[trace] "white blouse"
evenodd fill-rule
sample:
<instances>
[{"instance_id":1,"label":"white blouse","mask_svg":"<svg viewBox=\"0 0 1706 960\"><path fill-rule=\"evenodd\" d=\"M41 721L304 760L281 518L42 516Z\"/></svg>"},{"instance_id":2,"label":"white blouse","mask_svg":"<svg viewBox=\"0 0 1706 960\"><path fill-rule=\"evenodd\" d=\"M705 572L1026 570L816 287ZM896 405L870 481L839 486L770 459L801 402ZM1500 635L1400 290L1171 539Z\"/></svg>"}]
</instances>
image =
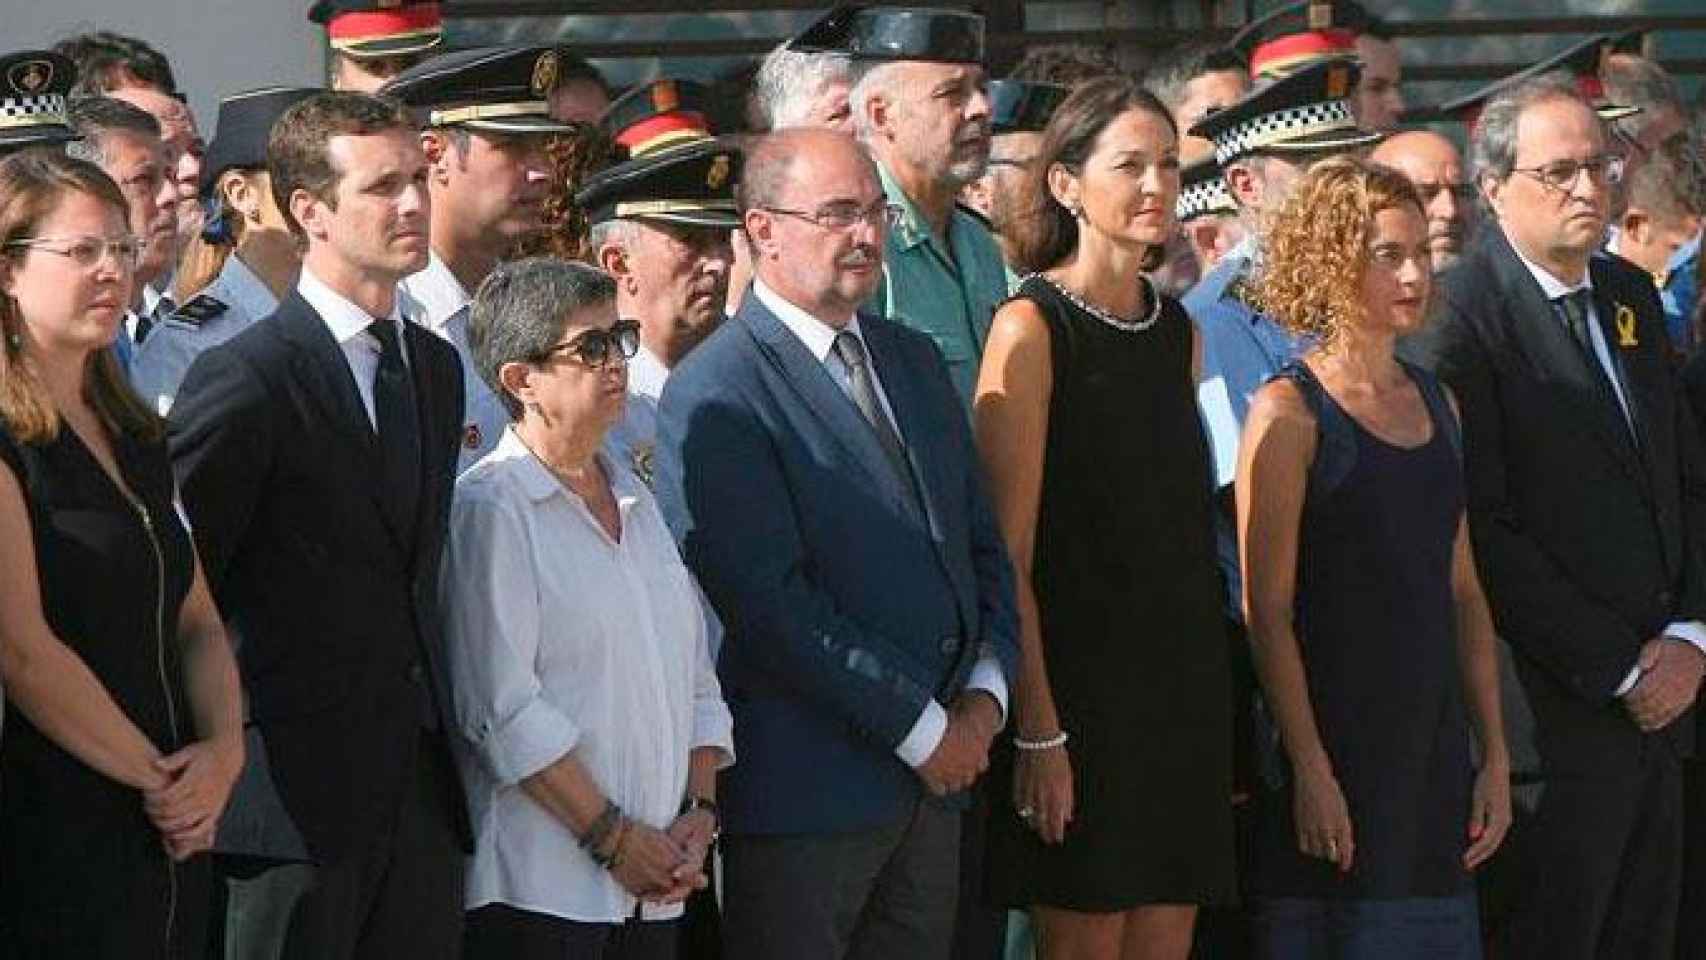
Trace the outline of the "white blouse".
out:
<instances>
[{"instance_id":1,"label":"white blouse","mask_svg":"<svg viewBox=\"0 0 1706 960\"><path fill-rule=\"evenodd\" d=\"M618 923L634 915L636 901L582 850L570 829L527 795L518 784L572 751L601 789L631 817L662 830L674 821L685 793L691 749L708 745L723 750L725 765L733 761L732 722L712 667L697 589L649 491L629 472L606 463L621 516L621 542L612 541L580 497L561 484L508 428L494 450L458 478L440 587L458 726L458 751L475 828L475 850L466 878L467 909L495 902L581 922ZM644 919L679 917L682 907L644 905Z\"/></svg>"}]
</instances>

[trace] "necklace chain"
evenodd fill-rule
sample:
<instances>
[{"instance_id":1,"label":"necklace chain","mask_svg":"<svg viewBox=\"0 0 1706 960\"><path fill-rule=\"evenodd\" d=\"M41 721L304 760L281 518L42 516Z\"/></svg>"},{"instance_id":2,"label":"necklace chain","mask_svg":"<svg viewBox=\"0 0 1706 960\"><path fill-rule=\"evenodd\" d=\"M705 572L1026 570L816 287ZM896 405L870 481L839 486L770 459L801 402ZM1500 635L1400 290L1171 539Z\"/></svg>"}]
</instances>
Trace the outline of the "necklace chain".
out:
<instances>
[{"instance_id":1,"label":"necklace chain","mask_svg":"<svg viewBox=\"0 0 1706 960\"><path fill-rule=\"evenodd\" d=\"M1109 326L1125 332L1146 332L1159 321L1161 310L1161 299L1146 279L1140 276L1139 283L1149 287L1150 308L1146 316L1139 319L1129 319L1087 300L1043 273L1034 273L1029 276L1039 277L1075 305Z\"/></svg>"}]
</instances>

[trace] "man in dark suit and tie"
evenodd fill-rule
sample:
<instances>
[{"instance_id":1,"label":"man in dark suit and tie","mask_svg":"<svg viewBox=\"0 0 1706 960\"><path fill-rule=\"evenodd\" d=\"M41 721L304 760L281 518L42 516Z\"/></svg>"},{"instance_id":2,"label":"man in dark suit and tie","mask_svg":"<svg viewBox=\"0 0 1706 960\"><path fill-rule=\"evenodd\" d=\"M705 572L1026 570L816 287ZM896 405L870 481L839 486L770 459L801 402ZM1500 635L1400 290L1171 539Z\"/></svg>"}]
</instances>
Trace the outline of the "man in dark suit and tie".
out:
<instances>
[{"instance_id":1,"label":"man in dark suit and tie","mask_svg":"<svg viewBox=\"0 0 1706 960\"><path fill-rule=\"evenodd\" d=\"M953 800L986 768L989 743L1002 724L1017 651L1012 574L986 495L968 426L943 359L927 336L856 312L879 280L888 207L874 167L850 137L825 130L790 130L764 139L749 154L738 197L756 260L756 281L740 312L671 373L659 408L658 495L666 517L726 627L718 668L734 719L738 765L723 776L726 955L744 959L946 957L954 929L960 818Z\"/></svg>"},{"instance_id":2,"label":"man in dark suit and tie","mask_svg":"<svg viewBox=\"0 0 1706 960\"><path fill-rule=\"evenodd\" d=\"M1671 375L1660 303L1649 279L1620 258L1597 255L1620 167L1593 108L1568 80L1545 77L1513 85L1486 103L1472 141L1473 163L1496 225L1442 282L1437 326L1419 346L1455 391L1462 407L1472 540L1500 631L1516 652L1518 673L1533 705L1546 786L1530 830L1535 858L1509 944L1512 956L1553 960L1670 957L1679 883L1682 812L1679 761L1694 748L1692 707L1706 662L1706 555L1706 477L1693 421Z\"/></svg>"},{"instance_id":3,"label":"man in dark suit and tie","mask_svg":"<svg viewBox=\"0 0 1706 960\"><path fill-rule=\"evenodd\" d=\"M454 348L401 315L396 283L427 261L428 200L425 161L414 129L395 104L359 94L327 92L296 104L277 121L267 149L273 188L288 222L307 248L298 286L271 317L201 356L187 375L171 414L171 447L184 501L220 608L243 638L240 659L251 708L285 809L302 836L315 869L307 890L294 904L283 956L307 958L454 957L459 951L462 906L461 861L469 839L465 809L444 733L450 703L439 643L436 581L459 442L463 395Z\"/></svg>"}]
</instances>

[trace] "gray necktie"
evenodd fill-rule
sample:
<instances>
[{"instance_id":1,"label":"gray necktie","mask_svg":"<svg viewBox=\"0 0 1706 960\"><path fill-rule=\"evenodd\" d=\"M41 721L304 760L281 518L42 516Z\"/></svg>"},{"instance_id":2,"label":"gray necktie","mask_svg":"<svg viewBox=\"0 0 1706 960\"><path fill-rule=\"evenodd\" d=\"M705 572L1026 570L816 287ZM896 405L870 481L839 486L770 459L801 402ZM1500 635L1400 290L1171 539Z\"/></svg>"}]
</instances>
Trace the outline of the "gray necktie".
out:
<instances>
[{"instance_id":1,"label":"gray necktie","mask_svg":"<svg viewBox=\"0 0 1706 960\"><path fill-rule=\"evenodd\" d=\"M842 331L835 337L834 350L848 369L851 386L851 398L875 433L879 443L905 486L910 490L912 483L904 448L878 397L861 339L849 331Z\"/></svg>"}]
</instances>

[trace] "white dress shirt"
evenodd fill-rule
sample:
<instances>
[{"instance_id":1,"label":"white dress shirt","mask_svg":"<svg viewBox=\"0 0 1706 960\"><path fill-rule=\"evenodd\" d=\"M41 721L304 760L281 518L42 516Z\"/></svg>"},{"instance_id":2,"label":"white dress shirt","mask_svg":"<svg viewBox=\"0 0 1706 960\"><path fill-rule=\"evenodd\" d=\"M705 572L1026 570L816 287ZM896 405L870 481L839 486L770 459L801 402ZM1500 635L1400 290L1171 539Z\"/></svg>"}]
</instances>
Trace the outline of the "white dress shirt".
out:
<instances>
[{"instance_id":1,"label":"white dress shirt","mask_svg":"<svg viewBox=\"0 0 1706 960\"><path fill-rule=\"evenodd\" d=\"M1633 432L1633 419L1616 366L1600 325L1596 307L1591 296L1588 301L1587 327L1593 350L1603 374L1611 385L1626 422ZM1585 271L1578 282L1570 284L1559 279L1543 267L1527 258L1512 244L1513 251L1533 276L1547 301L1555 304L1559 298L1577 291L1593 289L1591 269ZM1706 656L1706 625L1699 621L1680 621L1667 624L1664 635L1689 643ZM1630 692L1638 683L1643 672L1638 665L1632 668L1614 695L1620 698ZM1565 332L1573 341L1574 337L1566 328Z\"/></svg>"},{"instance_id":2,"label":"white dress shirt","mask_svg":"<svg viewBox=\"0 0 1706 960\"><path fill-rule=\"evenodd\" d=\"M427 267L401 281L400 286L411 302L409 313L426 328L455 346L462 367L465 398L464 428L457 468L459 472L467 469L493 449L510 419L502 402L478 373L469 348L467 330L472 298L442 259L430 252Z\"/></svg>"},{"instance_id":3,"label":"white dress shirt","mask_svg":"<svg viewBox=\"0 0 1706 960\"><path fill-rule=\"evenodd\" d=\"M135 347L131 363L131 380L138 393L161 416L167 415L185 375L199 354L212 346L222 343L276 310L278 300L260 278L235 254L229 256L219 274L202 290L193 295L183 308L189 308L198 297L209 296L224 306L220 312L203 320L184 319L182 308L157 324L143 343Z\"/></svg>"},{"instance_id":4,"label":"white dress shirt","mask_svg":"<svg viewBox=\"0 0 1706 960\"><path fill-rule=\"evenodd\" d=\"M369 328L376 320L355 304L327 286L304 267L299 276L297 291L317 312L339 345L348 363L371 426L377 430L374 395L374 384L380 360L381 344ZM409 362L400 297L395 299L388 319L397 329L404 362Z\"/></svg>"},{"instance_id":5,"label":"white dress shirt","mask_svg":"<svg viewBox=\"0 0 1706 960\"><path fill-rule=\"evenodd\" d=\"M782 297L766 286L762 280L754 279L751 291L805 346L852 402L851 372L833 348L836 337L842 331L852 333L865 345L856 314L838 331ZM948 717L943 705L930 700L908 734L896 748L896 756L915 769L928 761L946 733ZM999 660L992 655L982 654L975 663L967 683L967 689L984 690L995 699L1004 718L1007 711L1009 690ZM876 361L867 348L865 352L867 365L876 394L897 435L904 445L905 437L884 389Z\"/></svg>"},{"instance_id":6,"label":"white dress shirt","mask_svg":"<svg viewBox=\"0 0 1706 960\"><path fill-rule=\"evenodd\" d=\"M572 752L600 788L634 819L663 830L677 817L687 784L690 750L714 746L733 762L732 721L710 662L696 589L649 491L630 474L606 464L621 517L621 540L612 540L579 496L565 488L510 428L494 450L458 479L439 591L447 614L446 646L460 736L456 741L475 830L475 852L466 877L466 908L498 903L581 922L616 923L633 916L637 902L581 849L575 835L518 785ZM644 919L679 917L683 907L643 904Z\"/></svg>"}]
</instances>

